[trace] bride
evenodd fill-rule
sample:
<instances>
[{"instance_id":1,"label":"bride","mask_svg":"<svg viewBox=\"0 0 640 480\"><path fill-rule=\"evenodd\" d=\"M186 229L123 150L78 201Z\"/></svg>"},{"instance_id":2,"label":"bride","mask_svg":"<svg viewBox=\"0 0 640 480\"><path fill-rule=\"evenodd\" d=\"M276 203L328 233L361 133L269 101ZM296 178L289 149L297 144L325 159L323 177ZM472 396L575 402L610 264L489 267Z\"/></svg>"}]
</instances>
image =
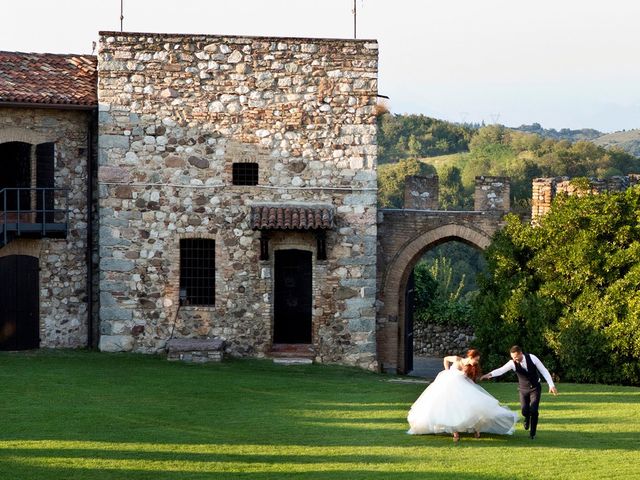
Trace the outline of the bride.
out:
<instances>
[{"instance_id":1,"label":"bride","mask_svg":"<svg viewBox=\"0 0 640 480\"><path fill-rule=\"evenodd\" d=\"M429 434L452 433L455 443L459 441L459 432L473 432L478 439L481 432L500 434L513 434L517 420L517 414L506 407L501 406L497 400L481 387L474 383L479 374L479 366L480 354L478 350L469 349L464 358L456 356L448 356L444 358L444 370L439 373L433 383L429 385L412 406L407 417L410 427L408 434Z\"/></svg>"}]
</instances>

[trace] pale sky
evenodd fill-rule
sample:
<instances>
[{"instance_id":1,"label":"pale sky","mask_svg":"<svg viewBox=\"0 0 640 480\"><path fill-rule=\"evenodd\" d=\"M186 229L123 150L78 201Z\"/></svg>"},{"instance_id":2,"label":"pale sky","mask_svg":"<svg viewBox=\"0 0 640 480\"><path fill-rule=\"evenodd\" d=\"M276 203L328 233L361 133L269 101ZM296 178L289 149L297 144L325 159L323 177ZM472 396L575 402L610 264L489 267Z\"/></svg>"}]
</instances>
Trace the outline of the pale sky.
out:
<instances>
[{"instance_id":1,"label":"pale sky","mask_svg":"<svg viewBox=\"0 0 640 480\"><path fill-rule=\"evenodd\" d=\"M390 97L389 107L393 113L419 113L452 121L499 123L512 126L537 122L546 128L593 128L607 132L640 127L640 0L357 0L358 38L377 38L380 48L379 93ZM124 0L124 31L341 38L353 38L352 0ZM28 52L70 53L90 54L99 30L120 30L120 0L1 0L0 50Z\"/></svg>"}]
</instances>

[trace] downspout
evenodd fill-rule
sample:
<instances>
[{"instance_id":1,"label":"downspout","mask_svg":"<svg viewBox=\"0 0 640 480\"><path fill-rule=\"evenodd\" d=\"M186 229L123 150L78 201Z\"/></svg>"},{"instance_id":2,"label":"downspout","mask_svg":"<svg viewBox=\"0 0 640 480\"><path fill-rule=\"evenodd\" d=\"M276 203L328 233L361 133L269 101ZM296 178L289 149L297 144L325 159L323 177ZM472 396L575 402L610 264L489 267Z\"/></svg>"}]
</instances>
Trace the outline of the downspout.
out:
<instances>
[{"instance_id":1,"label":"downspout","mask_svg":"<svg viewBox=\"0 0 640 480\"><path fill-rule=\"evenodd\" d=\"M94 138L96 130L97 120L97 108L93 108L89 113L90 117L88 122L87 139L87 175L88 179L87 188L87 237L86 241L87 287L87 342L88 348L95 348L96 337L94 334L94 301L93 297L94 293L93 282L94 271L93 266L93 239L94 231L93 226L94 206Z\"/></svg>"}]
</instances>

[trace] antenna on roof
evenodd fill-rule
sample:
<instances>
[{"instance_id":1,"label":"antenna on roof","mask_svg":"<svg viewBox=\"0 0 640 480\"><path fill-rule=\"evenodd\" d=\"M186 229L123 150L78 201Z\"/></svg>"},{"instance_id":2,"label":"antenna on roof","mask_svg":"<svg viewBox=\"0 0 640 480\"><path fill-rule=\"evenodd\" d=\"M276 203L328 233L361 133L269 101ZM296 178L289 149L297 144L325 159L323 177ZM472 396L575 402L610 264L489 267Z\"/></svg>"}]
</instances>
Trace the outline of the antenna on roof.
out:
<instances>
[{"instance_id":1,"label":"antenna on roof","mask_svg":"<svg viewBox=\"0 0 640 480\"><path fill-rule=\"evenodd\" d=\"M353 23L354 39L358 38L357 37L356 32L357 34L357 7L356 0L353 0L353 7L352 11L353 15Z\"/></svg>"},{"instance_id":2,"label":"antenna on roof","mask_svg":"<svg viewBox=\"0 0 640 480\"><path fill-rule=\"evenodd\" d=\"M123 11L123 1L125 0L120 0L120 31L123 32L123 22L124 18Z\"/></svg>"}]
</instances>

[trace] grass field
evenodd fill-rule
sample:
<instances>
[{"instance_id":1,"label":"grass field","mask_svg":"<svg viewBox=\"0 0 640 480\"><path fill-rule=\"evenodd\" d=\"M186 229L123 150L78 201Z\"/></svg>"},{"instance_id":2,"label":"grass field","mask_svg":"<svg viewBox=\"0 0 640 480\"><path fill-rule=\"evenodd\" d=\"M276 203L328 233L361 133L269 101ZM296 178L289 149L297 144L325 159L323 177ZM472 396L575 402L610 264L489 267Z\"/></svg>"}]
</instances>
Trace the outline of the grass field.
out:
<instances>
[{"instance_id":1,"label":"grass field","mask_svg":"<svg viewBox=\"0 0 640 480\"><path fill-rule=\"evenodd\" d=\"M206 365L170 363L158 357L77 352L42 352L32 353L0 353L0 480L86 479L403 479L640 479L640 388L559 383L560 396L543 395L538 438L532 442L519 425L514 437L486 436L478 440L465 435L457 447L448 436L407 436L406 412L425 385L390 381L395 378L337 366L277 366L268 361L235 361ZM517 389L513 383L487 383L482 385L510 407L517 409Z\"/></svg>"}]
</instances>

